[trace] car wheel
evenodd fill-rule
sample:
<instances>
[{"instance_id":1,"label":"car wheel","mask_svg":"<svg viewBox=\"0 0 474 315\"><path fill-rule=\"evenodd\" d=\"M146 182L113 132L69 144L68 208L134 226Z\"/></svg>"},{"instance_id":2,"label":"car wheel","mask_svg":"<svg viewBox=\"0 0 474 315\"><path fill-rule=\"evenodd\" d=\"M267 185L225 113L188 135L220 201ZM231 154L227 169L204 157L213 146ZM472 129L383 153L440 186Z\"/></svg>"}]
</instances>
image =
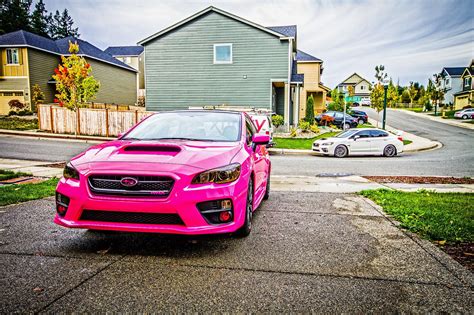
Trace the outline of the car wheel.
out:
<instances>
[{"instance_id":1,"label":"car wheel","mask_svg":"<svg viewBox=\"0 0 474 315\"><path fill-rule=\"evenodd\" d=\"M344 145L339 145L335 148L334 152L334 156L339 158L343 158L343 157L347 156L348 151L346 146Z\"/></svg>"},{"instance_id":2,"label":"car wheel","mask_svg":"<svg viewBox=\"0 0 474 315\"><path fill-rule=\"evenodd\" d=\"M349 123L345 123L344 126L344 130L347 130L351 128L349 127L351 127Z\"/></svg>"},{"instance_id":3,"label":"car wheel","mask_svg":"<svg viewBox=\"0 0 474 315\"><path fill-rule=\"evenodd\" d=\"M359 119L358 122L359 125L361 125L365 123L363 119Z\"/></svg>"},{"instance_id":4,"label":"car wheel","mask_svg":"<svg viewBox=\"0 0 474 315\"><path fill-rule=\"evenodd\" d=\"M467 115L463 115L462 118L463 119L467 119L469 117Z\"/></svg>"},{"instance_id":5,"label":"car wheel","mask_svg":"<svg viewBox=\"0 0 474 315\"><path fill-rule=\"evenodd\" d=\"M268 200L270 193L270 174L268 174L268 177L266 187L265 194L263 198L264 200Z\"/></svg>"},{"instance_id":6,"label":"car wheel","mask_svg":"<svg viewBox=\"0 0 474 315\"><path fill-rule=\"evenodd\" d=\"M253 209L253 203L254 191L253 186L253 182L252 178L249 182L247 196L245 214L245 220L243 226L237 231L237 235L243 237L245 237L249 235L251 231L252 227Z\"/></svg>"},{"instance_id":7,"label":"car wheel","mask_svg":"<svg viewBox=\"0 0 474 315\"><path fill-rule=\"evenodd\" d=\"M387 145L384 149L383 154L387 157L392 157L397 155L397 151L395 147L396 146L391 145Z\"/></svg>"}]
</instances>

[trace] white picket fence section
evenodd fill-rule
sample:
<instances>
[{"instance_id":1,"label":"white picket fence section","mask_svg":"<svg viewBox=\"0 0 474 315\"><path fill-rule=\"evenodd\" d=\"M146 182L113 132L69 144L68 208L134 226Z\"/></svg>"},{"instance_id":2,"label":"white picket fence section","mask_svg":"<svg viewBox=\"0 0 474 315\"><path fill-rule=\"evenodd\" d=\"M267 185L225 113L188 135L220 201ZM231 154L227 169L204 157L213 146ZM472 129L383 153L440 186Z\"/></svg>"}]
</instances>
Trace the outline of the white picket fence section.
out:
<instances>
[{"instance_id":1,"label":"white picket fence section","mask_svg":"<svg viewBox=\"0 0 474 315\"><path fill-rule=\"evenodd\" d=\"M38 105L38 112L39 129L55 133L59 133L84 135L103 136L115 136L128 130L144 118L152 114L152 112L148 112L136 110L124 110L81 108L76 112L66 109L66 108L53 105Z\"/></svg>"}]
</instances>

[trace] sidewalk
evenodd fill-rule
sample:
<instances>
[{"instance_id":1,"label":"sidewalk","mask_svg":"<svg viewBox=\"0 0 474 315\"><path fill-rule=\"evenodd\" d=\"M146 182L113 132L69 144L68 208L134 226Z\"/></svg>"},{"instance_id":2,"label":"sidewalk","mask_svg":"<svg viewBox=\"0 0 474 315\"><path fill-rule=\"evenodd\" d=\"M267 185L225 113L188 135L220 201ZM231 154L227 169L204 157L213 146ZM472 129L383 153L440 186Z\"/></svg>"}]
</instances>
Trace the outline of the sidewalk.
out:
<instances>
[{"instance_id":1,"label":"sidewalk","mask_svg":"<svg viewBox=\"0 0 474 315\"><path fill-rule=\"evenodd\" d=\"M448 119L444 119L440 117L442 116L434 116L428 115L431 113L418 113L407 110L399 109L392 108L391 110L402 111L405 113L418 117L424 118L430 120L435 121L446 124L463 128L467 129L474 130L474 124L467 123L462 121L463 120Z\"/></svg>"},{"instance_id":2,"label":"sidewalk","mask_svg":"<svg viewBox=\"0 0 474 315\"><path fill-rule=\"evenodd\" d=\"M31 161L26 160L22 160L8 159L0 158L0 169L5 169L14 171L18 172L22 172L31 173L35 177L58 177L62 176L63 168L59 167L50 167L58 162Z\"/></svg>"}]
</instances>

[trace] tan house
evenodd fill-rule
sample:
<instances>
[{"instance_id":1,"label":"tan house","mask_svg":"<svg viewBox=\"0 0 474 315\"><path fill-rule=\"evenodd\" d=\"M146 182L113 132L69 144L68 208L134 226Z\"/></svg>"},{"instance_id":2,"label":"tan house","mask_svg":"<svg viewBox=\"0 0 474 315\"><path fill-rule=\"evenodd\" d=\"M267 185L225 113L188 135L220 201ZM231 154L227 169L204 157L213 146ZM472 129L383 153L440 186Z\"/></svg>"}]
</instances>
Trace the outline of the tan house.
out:
<instances>
[{"instance_id":1,"label":"tan house","mask_svg":"<svg viewBox=\"0 0 474 315\"><path fill-rule=\"evenodd\" d=\"M470 66L465 69L461 77L462 81L462 90L459 92L454 94L454 109L457 110L462 109L465 107L474 105L474 79L473 81L474 73L474 60L472 60Z\"/></svg>"},{"instance_id":2,"label":"tan house","mask_svg":"<svg viewBox=\"0 0 474 315\"><path fill-rule=\"evenodd\" d=\"M45 103L53 103L55 96L55 83L52 77L54 70L60 62L60 55L69 55L69 41L77 41L80 48L79 55L84 56L91 66L93 75L101 85L95 101L104 103L135 104L137 97L136 83L137 79L137 70L123 63L86 41L70 37L54 40L21 30L1 35L0 39L0 115L8 114L10 108L8 104L10 100L18 100L34 111L35 109L31 102L32 87L37 83L45 95Z\"/></svg>"},{"instance_id":3,"label":"tan house","mask_svg":"<svg viewBox=\"0 0 474 315\"><path fill-rule=\"evenodd\" d=\"M370 104L370 95L371 83L356 73L355 72L337 86L339 92L346 93L346 101L361 104ZM354 89L354 96L349 96L347 95L349 91L349 86L352 86Z\"/></svg>"},{"instance_id":4,"label":"tan house","mask_svg":"<svg viewBox=\"0 0 474 315\"><path fill-rule=\"evenodd\" d=\"M144 46L112 46L105 49L105 52L111 55L120 61L130 66L138 71L137 84L137 92L138 96L145 96L145 91L144 68Z\"/></svg>"},{"instance_id":5,"label":"tan house","mask_svg":"<svg viewBox=\"0 0 474 315\"><path fill-rule=\"evenodd\" d=\"M314 99L314 108L316 114L321 113L326 107L326 102L327 94L330 93L330 89L321 83L321 77L323 70L322 66L323 62L322 60L300 50L297 50L296 57L297 69L297 73L303 75L303 84L297 88L300 88L299 111L299 120L305 117L307 99L312 95Z\"/></svg>"}]
</instances>

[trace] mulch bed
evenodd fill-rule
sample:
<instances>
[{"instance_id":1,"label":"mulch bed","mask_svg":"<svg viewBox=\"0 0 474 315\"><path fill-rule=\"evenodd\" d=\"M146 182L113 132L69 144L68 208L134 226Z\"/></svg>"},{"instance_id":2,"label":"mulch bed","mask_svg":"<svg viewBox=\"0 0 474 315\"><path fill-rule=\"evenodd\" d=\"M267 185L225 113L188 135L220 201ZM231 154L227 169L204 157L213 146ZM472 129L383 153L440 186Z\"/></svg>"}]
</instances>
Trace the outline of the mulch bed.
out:
<instances>
[{"instance_id":1,"label":"mulch bed","mask_svg":"<svg viewBox=\"0 0 474 315\"><path fill-rule=\"evenodd\" d=\"M439 245L440 248L458 262L462 265L469 269L470 271L474 271L474 243L462 243L458 244L449 245L447 244L443 245Z\"/></svg>"},{"instance_id":2,"label":"mulch bed","mask_svg":"<svg viewBox=\"0 0 474 315\"><path fill-rule=\"evenodd\" d=\"M0 181L0 185L17 184L22 184L37 183L43 181L44 179L32 177L16 177L18 178L14 178L6 180Z\"/></svg>"},{"instance_id":3,"label":"mulch bed","mask_svg":"<svg viewBox=\"0 0 474 315\"><path fill-rule=\"evenodd\" d=\"M382 183L396 183L419 184L474 184L474 178L466 177L461 178L453 177L442 177L430 176L426 177L416 176L362 176L371 181Z\"/></svg>"},{"instance_id":4,"label":"mulch bed","mask_svg":"<svg viewBox=\"0 0 474 315\"><path fill-rule=\"evenodd\" d=\"M66 166L66 162L57 162L59 163L55 163L42 165L40 165L44 167L59 168L64 168Z\"/></svg>"}]
</instances>

